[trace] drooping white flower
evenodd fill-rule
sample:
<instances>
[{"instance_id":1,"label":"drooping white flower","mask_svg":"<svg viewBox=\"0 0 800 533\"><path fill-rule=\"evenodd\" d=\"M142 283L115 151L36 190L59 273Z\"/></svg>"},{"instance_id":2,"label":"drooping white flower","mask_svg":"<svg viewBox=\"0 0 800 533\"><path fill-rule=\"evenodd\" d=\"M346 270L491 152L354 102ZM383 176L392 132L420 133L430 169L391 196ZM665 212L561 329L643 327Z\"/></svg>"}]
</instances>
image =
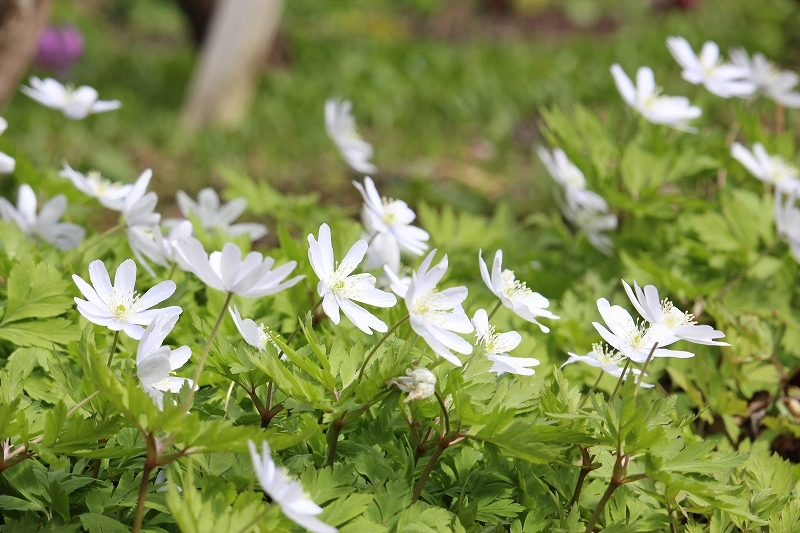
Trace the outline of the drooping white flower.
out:
<instances>
[{"instance_id":1,"label":"drooping white flower","mask_svg":"<svg viewBox=\"0 0 800 533\"><path fill-rule=\"evenodd\" d=\"M398 301L394 295L376 288L376 278L368 273L350 275L363 259L368 247L367 242L361 239L353 245L340 264L336 266L329 225L321 224L318 241L311 233L308 237L309 247L308 253L312 268L320 280L317 287L317 292L323 299L322 309L335 325L339 323L340 317L339 313L340 309L354 325L367 334L371 334L373 329L380 332L387 332L387 325L362 307L352 302L359 302L374 306L387 308L395 305Z\"/></svg>"},{"instance_id":2,"label":"drooping white flower","mask_svg":"<svg viewBox=\"0 0 800 533\"><path fill-rule=\"evenodd\" d=\"M660 94L660 88L656 86L652 69L648 67L640 67L637 72L636 82L635 86L619 64L613 64L610 69L618 90L626 103L651 123L665 125L679 130L696 133L697 129L690 126L686 122L701 116L702 110L698 107L692 106L688 98L681 96L664 96Z\"/></svg>"},{"instance_id":3,"label":"drooping white flower","mask_svg":"<svg viewBox=\"0 0 800 533\"><path fill-rule=\"evenodd\" d=\"M406 370L406 376L402 376L390 379L387 383L389 387L394 386L408 394L404 401L405 404L415 400L421 400L429 398L435 394L435 388L437 380L435 375L429 370L425 368L420 367L413 370L409 369Z\"/></svg>"},{"instance_id":4,"label":"drooping white flower","mask_svg":"<svg viewBox=\"0 0 800 533\"><path fill-rule=\"evenodd\" d=\"M595 211L608 211L609 207L606 201L598 194L586 188L587 184L583 172L573 163L569 159L562 149L556 148L551 153L541 145L537 150L537 154L554 180L561 185L564 190L568 206L575 208L581 207L591 209Z\"/></svg>"},{"instance_id":5,"label":"drooping white flower","mask_svg":"<svg viewBox=\"0 0 800 533\"><path fill-rule=\"evenodd\" d=\"M170 280L163 281L149 289L144 295L140 296L135 292L136 264L133 260L127 259L117 269L112 287L108 271L101 260L93 260L89 266L90 285L79 276L73 274L72 278L80 291L87 300L74 298L80 313L92 323L106 327L113 331L123 331L133 339L141 339L144 332L143 326L147 326L160 315L178 315L183 311L178 305L154 310L150 308L167 299L176 291L176 284Z\"/></svg>"},{"instance_id":6,"label":"drooping white flower","mask_svg":"<svg viewBox=\"0 0 800 533\"><path fill-rule=\"evenodd\" d=\"M411 327L433 350L437 354L457 366L462 366L461 360L450 350L463 354L470 354L472 350L470 343L456 334L471 334L474 329L462 306L462 302L468 297L467 287L455 287L437 291L436 285L443 277L449 265L446 254L439 264L432 268L430 266L436 252L435 248L425 258L417 271L412 274L412 280L406 292L405 301L410 317Z\"/></svg>"},{"instance_id":7,"label":"drooping white flower","mask_svg":"<svg viewBox=\"0 0 800 533\"><path fill-rule=\"evenodd\" d=\"M263 351L268 344L273 344L280 352L280 348L277 345L271 338L267 332L267 327L263 324L258 324L254 321L250 319L243 319L236 306L232 306L229 310L237 329L245 341L259 351Z\"/></svg>"},{"instance_id":8,"label":"drooping white flower","mask_svg":"<svg viewBox=\"0 0 800 533\"><path fill-rule=\"evenodd\" d=\"M338 533L337 529L320 521L316 516L324 511L308 498L299 482L290 479L285 472L276 466L272 458L268 443L265 439L262 444L262 452L260 456L253 440L248 442L250 453L256 476L263 490L267 493L274 503L278 505L287 517L302 527L314 533Z\"/></svg>"},{"instance_id":9,"label":"drooping white flower","mask_svg":"<svg viewBox=\"0 0 800 533\"><path fill-rule=\"evenodd\" d=\"M724 98L729 98L734 96L745 97L753 94L756 89L756 85L748 79L749 69L721 61L718 44L708 40L703 46L699 58L695 53L686 39L682 37L667 37L667 45L670 52L683 69L682 74L683 79L695 85L703 84L709 92Z\"/></svg>"},{"instance_id":10,"label":"drooping white flower","mask_svg":"<svg viewBox=\"0 0 800 533\"><path fill-rule=\"evenodd\" d=\"M98 99L99 95L94 88L87 86L74 87L64 85L52 78L46 78L42 80L34 76L29 81L31 87L23 86L20 91L45 106L62 111L66 117L75 120L81 120L90 114L104 112L118 109L122 104L117 100L103 101Z\"/></svg>"},{"instance_id":11,"label":"drooping white flower","mask_svg":"<svg viewBox=\"0 0 800 533\"><path fill-rule=\"evenodd\" d=\"M238 198L221 205L217 192L211 188L204 188L198 194L198 202L193 201L184 191L180 190L176 193L176 200L183 216L188 219L192 215L197 217L205 230L217 230L225 232L234 237L245 234L249 235L251 240L256 240L267 234L267 229L264 225L256 223L232 223L245 211L248 201L244 198Z\"/></svg>"},{"instance_id":12,"label":"drooping white flower","mask_svg":"<svg viewBox=\"0 0 800 533\"><path fill-rule=\"evenodd\" d=\"M483 280L489 289L499 298L503 305L527 321L537 324L544 333L549 332L549 328L540 323L536 318L541 317L552 319L560 318L547 310L550 301L540 294L529 289L525 283L517 280L513 271L507 269L502 271L502 250L497 250L494 258L491 275L482 256L482 251L479 251L479 264Z\"/></svg>"},{"instance_id":13,"label":"drooping white flower","mask_svg":"<svg viewBox=\"0 0 800 533\"><path fill-rule=\"evenodd\" d=\"M182 367L191 358L191 349L186 345L173 350L162 344L177 322L179 315L162 314L156 317L145 330L141 338L136 355L137 375L145 391L153 400L159 409L163 409L163 400L164 392L178 393L185 383L194 388L193 380L172 376L172 372Z\"/></svg>"},{"instance_id":14,"label":"drooping white flower","mask_svg":"<svg viewBox=\"0 0 800 533\"><path fill-rule=\"evenodd\" d=\"M577 362L581 362L600 369L612 376L618 378L623 374L625 356L618 351L606 348L601 343L594 343L591 352L584 356L577 355L568 351L569 358L561 367ZM634 369L630 368L626 373L626 380L631 374L638 375L642 372L638 369ZM654 385L641 382L640 386L646 388L652 388Z\"/></svg>"},{"instance_id":15,"label":"drooping white flower","mask_svg":"<svg viewBox=\"0 0 800 533\"><path fill-rule=\"evenodd\" d=\"M241 249L233 243L226 243L221 250L206 254L202 244L192 237L175 242L175 246L187 268L209 287L220 291L233 293L246 298L258 298L275 294L298 283L304 276L299 276L283 281L296 267L296 261L290 261L273 270L275 260L256 252L250 252L243 260Z\"/></svg>"},{"instance_id":16,"label":"drooping white flower","mask_svg":"<svg viewBox=\"0 0 800 533\"><path fill-rule=\"evenodd\" d=\"M800 210L796 204L797 195L793 194L787 195L785 201L783 201L781 192L776 189L774 203L774 214L777 231L780 236L786 240L790 247L792 253L796 260L800 263Z\"/></svg>"},{"instance_id":17,"label":"drooping white flower","mask_svg":"<svg viewBox=\"0 0 800 533\"><path fill-rule=\"evenodd\" d=\"M131 184L125 184L117 182L112 182L102 177L98 171L91 171L84 175L74 170L64 161L64 168L59 172L59 176L70 180L76 188L88 196L93 198L97 198L102 205L117 212L122 210L125 198L129 195L134 186Z\"/></svg>"},{"instance_id":18,"label":"drooping white flower","mask_svg":"<svg viewBox=\"0 0 800 533\"><path fill-rule=\"evenodd\" d=\"M15 168L15 159L8 155L4 153L0 152L0 174L9 174L13 172ZM2 117L0 117L0 136L7 129L8 125L7 121Z\"/></svg>"},{"instance_id":19,"label":"drooping white flower","mask_svg":"<svg viewBox=\"0 0 800 533\"><path fill-rule=\"evenodd\" d=\"M800 81L800 77L797 73L787 70L781 70L761 53L754 54L751 59L744 48L738 48L731 51L730 57L732 64L747 69L748 73L747 79L756 86L758 91L782 106L790 108L800 108L800 92L794 90Z\"/></svg>"},{"instance_id":20,"label":"drooping white flower","mask_svg":"<svg viewBox=\"0 0 800 533\"><path fill-rule=\"evenodd\" d=\"M738 161L755 177L763 182L772 184L776 189L785 193L800 192L800 172L796 167L777 155L770 155L761 143L754 143L752 153L738 142L731 145L731 155Z\"/></svg>"},{"instance_id":21,"label":"drooping white flower","mask_svg":"<svg viewBox=\"0 0 800 533\"><path fill-rule=\"evenodd\" d=\"M613 248L613 241L605 232L618 228L618 219L616 215L603 211L596 211L592 209L580 207L574 208L566 206L563 211L565 218L583 232L594 248L606 255L611 255Z\"/></svg>"},{"instance_id":22,"label":"drooping white flower","mask_svg":"<svg viewBox=\"0 0 800 533\"><path fill-rule=\"evenodd\" d=\"M17 204L16 208L4 198L0 198L0 215L4 221L14 221L24 234L39 238L62 250L67 250L78 246L85 236L85 229L77 224L59 222L67 207L67 201L64 195L58 195L43 204L42 208L37 216L37 199L33 190L28 184L24 184L19 187Z\"/></svg>"},{"instance_id":23,"label":"drooping white flower","mask_svg":"<svg viewBox=\"0 0 800 533\"><path fill-rule=\"evenodd\" d=\"M351 113L352 102L348 100L343 101L339 98L334 98L326 101L325 106L325 122L327 134L337 147L347 164L355 171L364 174L373 174L377 172L377 167L368 161L373 156L373 147L357 134L355 121Z\"/></svg>"},{"instance_id":24,"label":"drooping white flower","mask_svg":"<svg viewBox=\"0 0 800 533\"><path fill-rule=\"evenodd\" d=\"M490 371L499 374L510 373L520 375L533 375L536 371L529 367L540 365L537 359L510 356L508 352L516 348L522 341L521 335L515 331L503 333L496 333L495 328L489 324L488 315L484 309L478 309L475 313L472 321L477 337L476 345L482 345L486 357L494 363Z\"/></svg>"}]
</instances>

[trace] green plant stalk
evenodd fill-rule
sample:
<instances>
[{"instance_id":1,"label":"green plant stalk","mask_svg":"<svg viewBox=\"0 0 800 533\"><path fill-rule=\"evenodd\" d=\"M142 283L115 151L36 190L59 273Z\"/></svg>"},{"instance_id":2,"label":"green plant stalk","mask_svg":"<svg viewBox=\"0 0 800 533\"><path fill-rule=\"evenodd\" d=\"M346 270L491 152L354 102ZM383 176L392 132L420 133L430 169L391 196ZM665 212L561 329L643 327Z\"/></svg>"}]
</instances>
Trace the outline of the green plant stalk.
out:
<instances>
[{"instance_id":1,"label":"green plant stalk","mask_svg":"<svg viewBox=\"0 0 800 533\"><path fill-rule=\"evenodd\" d=\"M417 483L415 486L411 503L415 503L419 498L429 477L432 472L435 465L443 452L449 445L442 439L440 439L439 443L436 447Z\"/></svg>"},{"instance_id":2,"label":"green plant stalk","mask_svg":"<svg viewBox=\"0 0 800 533\"><path fill-rule=\"evenodd\" d=\"M634 390L634 397L637 393L644 378L646 370L648 366L654 355L654 353L658 346L658 342L656 342L651 349L649 354L642 368Z\"/></svg>"},{"instance_id":3,"label":"green plant stalk","mask_svg":"<svg viewBox=\"0 0 800 533\"><path fill-rule=\"evenodd\" d=\"M623 380L624 380L629 368L631 360L630 358L627 358L626 363L624 367L616 385L610 397L609 398L609 402L615 398Z\"/></svg>"},{"instance_id":4,"label":"green plant stalk","mask_svg":"<svg viewBox=\"0 0 800 533\"><path fill-rule=\"evenodd\" d=\"M440 429L440 438L444 439L445 435L450 432L450 423L449 414L444 400L441 395L440 391L435 391L435 395L438 402L440 406L442 414L442 421Z\"/></svg>"},{"instance_id":5,"label":"green plant stalk","mask_svg":"<svg viewBox=\"0 0 800 533\"><path fill-rule=\"evenodd\" d=\"M109 353L107 364L108 368L111 366L118 342L119 336L119 329L115 333Z\"/></svg>"},{"instance_id":6,"label":"green plant stalk","mask_svg":"<svg viewBox=\"0 0 800 533\"><path fill-rule=\"evenodd\" d=\"M587 394L582 400L578 406L578 409L582 408L585 404L588 399L593 393L596 388L599 384L602 378L604 372L601 368L601 371L597 379L591 387Z\"/></svg>"},{"instance_id":7,"label":"green plant stalk","mask_svg":"<svg viewBox=\"0 0 800 533\"><path fill-rule=\"evenodd\" d=\"M411 317L407 314L389 329L377 343L375 344L366 357L364 362L359 372L357 379L358 383L362 379L364 372L368 365L368 364L378 349L389 337L393 333L404 323Z\"/></svg>"},{"instance_id":8,"label":"green plant stalk","mask_svg":"<svg viewBox=\"0 0 800 533\"><path fill-rule=\"evenodd\" d=\"M214 325L204 348L195 373L193 383L186 401L187 411L191 405L202 374L203 369L213 341L220 327L233 296L233 292L229 292L223 305L219 315Z\"/></svg>"},{"instance_id":9,"label":"green plant stalk","mask_svg":"<svg viewBox=\"0 0 800 533\"><path fill-rule=\"evenodd\" d=\"M502 305L502 301L500 300L499 299L495 306L489 314L487 319L491 320L493 317L495 315Z\"/></svg>"},{"instance_id":10,"label":"green plant stalk","mask_svg":"<svg viewBox=\"0 0 800 533\"><path fill-rule=\"evenodd\" d=\"M589 473L599 467L592 466L593 457L589 454L588 450L589 449L579 445L582 457L582 464L579 475L573 495L567 507L571 508L573 504L577 503L579 499L585 479Z\"/></svg>"},{"instance_id":11,"label":"green plant stalk","mask_svg":"<svg viewBox=\"0 0 800 533\"><path fill-rule=\"evenodd\" d=\"M345 412L340 418L334 421L331 427L330 440L326 462L326 466L330 466L332 467L335 460L337 444L340 433L345 424L344 423L344 418L347 413Z\"/></svg>"},{"instance_id":12,"label":"green plant stalk","mask_svg":"<svg viewBox=\"0 0 800 533\"><path fill-rule=\"evenodd\" d=\"M597 522L605 506L616 490L622 484L613 479L612 479L607 489L603 495L589 521L586 528L585 533L592 533Z\"/></svg>"},{"instance_id":13,"label":"green plant stalk","mask_svg":"<svg viewBox=\"0 0 800 533\"><path fill-rule=\"evenodd\" d=\"M132 533L141 533L143 518L144 518L145 504L150 474L157 464L157 452L154 439L152 433L145 435L147 445L147 449L145 463L143 469L142 479L140 483Z\"/></svg>"}]
</instances>

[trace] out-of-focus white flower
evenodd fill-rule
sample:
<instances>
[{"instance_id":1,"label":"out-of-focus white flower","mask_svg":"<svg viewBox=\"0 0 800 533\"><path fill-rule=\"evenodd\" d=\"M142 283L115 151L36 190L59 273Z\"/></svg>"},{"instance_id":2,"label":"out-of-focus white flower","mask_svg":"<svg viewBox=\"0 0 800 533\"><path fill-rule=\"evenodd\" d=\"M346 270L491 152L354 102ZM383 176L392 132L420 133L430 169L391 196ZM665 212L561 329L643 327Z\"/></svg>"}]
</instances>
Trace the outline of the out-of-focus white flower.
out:
<instances>
[{"instance_id":1,"label":"out-of-focus white flower","mask_svg":"<svg viewBox=\"0 0 800 533\"><path fill-rule=\"evenodd\" d=\"M225 232L234 237L245 234L249 235L253 241L267 234L267 229L264 225L256 223L232 223L245 211L248 201L244 198L237 198L225 204L221 205L217 192L211 188L204 188L199 193L197 202L191 199L184 191L180 190L176 193L176 200L183 216L188 219L192 215L197 217L205 230L219 230ZM178 221L170 221L175 224Z\"/></svg>"},{"instance_id":2,"label":"out-of-focus white flower","mask_svg":"<svg viewBox=\"0 0 800 533\"><path fill-rule=\"evenodd\" d=\"M405 301L410 317L411 327L433 350L437 354L457 366L462 366L461 360L450 350L463 354L470 354L472 350L470 343L456 334L471 334L474 329L462 306L462 302L468 297L467 287L455 287L446 289L440 292L436 289L436 285L443 277L447 269L448 263L446 254L439 264L428 270L437 250L432 250L424 260L417 271L412 274L412 280L406 292Z\"/></svg>"},{"instance_id":3,"label":"out-of-focus white flower","mask_svg":"<svg viewBox=\"0 0 800 533\"><path fill-rule=\"evenodd\" d=\"M584 356L577 355L569 351L569 358L561 367L577 362L582 362L596 368L598 368L612 376L617 378L621 376L624 369L623 362L626 356L615 350L606 348L601 343L595 343L591 352ZM638 375L642 372L638 369L629 369L626 373L626 380L631 374ZM646 388L652 388L653 384L640 383L640 386Z\"/></svg>"},{"instance_id":4,"label":"out-of-focus white flower","mask_svg":"<svg viewBox=\"0 0 800 533\"><path fill-rule=\"evenodd\" d=\"M730 55L731 63L737 66L747 69L748 74L747 78L766 96L782 106L792 108L800 108L800 92L792 90L800 83L800 77L797 73L787 70L781 71L774 63L770 61L761 53L754 54L751 59L744 48L738 48L731 51Z\"/></svg>"},{"instance_id":5,"label":"out-of-focus white flower","mask_svg":"<svg viewBox=\"0 0 800 533\"><path fill-rule=\"evenodd\" d=\"M398 301L394 295L376 288L376 278L368 273L350 275L363 259L368 247L367 242L363 240L356 241L340 264L336 267L330 229L327 224L321 224L318 241L311 233L308 237L309 247L308 255L313 269L320 280L317 287L317 292L323 299L322 309L336 326L340 319L340 309L356 327L368 334L372 334L373 329L380 332L388 331L387 325L355 302L386 308L394 306Z\"/></svg>"},{"instance_id":6,"label":"out-of-focus white flower","mask_svg":"<svg viewBox=\"0 0 800 533\"><path fill-rule=\"evenodd\" d=\"M11 157L4 153L0 152L0 174L9 174L13 172L15 168L15 159ZM2 117L0 117L0 135L7 129L8 125L7 121Z\"/></svg>"},{"instance_id":7,"label":"out-of-focus white flower","mask_svg":"<svg viewBox=\"0 0 800 533\"><path fill-rule=\"evenodd\" d=\"M74 170L64 161L64 168L59 172L59 176L69 179L74 185L79 190L88 196L93 198L97 198L102 205L117 212L122 210L125 198L129 195L134 186L131 184L125 184L117 182L112 182L102 177L98 171L90 171L85 175Z\"/></svg>"},{"instance_id":8,"label":"out-of-focus white flower","mask_svg":"<svg viewBox=\"0 0 800 533\"><path fill-rule=\"evenodd\" d=\"M362 174L373 174L377 172L377 167L368 161L373 156L373 147L357 134L355 121L351 113L352 105L351 101L338 98L326 100L325 107L325 121L327 134L337 147L347 164L354 170Z\"/></svg>"},{"instance_id":9,"label":"out-of-focus white flower","mask_svg":"<svg viewBox=\"0 0 800 533\"><path fill-rule=\"evenodd\" d=\"M191 222L187 220L181 220L171 227L166 237L161 236L160 231L156 233L156 240L160 242L165 259L173 263L177 263L180 268L184 270L188 269L177 250L176 246L177 242L191 237L193 231L193 227Z\"/></svg>"},{"instance_id":10,"label":"out-of-focus white flower","mask_svg":"<svg viewBox=\"0 0 800 533\"><path fill-rule=\"evenodd\" d=\"M324 511L308 498L299 482L289 479L285 472L277 467L273 461L268 443L265 439L262 443L262 452L260 456L254 441L248 441L250 453L256 476L263 490L267 493L274 503L278 505L287 517L302 527L314 533L337 533L337 529L320 521L316 516Z\"/></svg>"},{"instance_id":11,"label":"out-of-focus white flower","mask_svg":"<svg viewBox=\"0 0 800 533\"><path fill-rule=\"evenodd\" d=\"M485 356L494 363L490 371L498 374L511 373L519 375L533 375L536 371L529 367L540 365L539 361L534 358L524 358L511 356L508 352L516 348L522 341L521 335L515 331L503 333L496 333L495 328L489 324L488 315L484 309L478 309L475 313L472 321L477 337L476 345L483 345Z\"/></svg>"},{"instance_id":12,"label":"out-of-focus white flower","mask_svg":"<svg viewBox=\"0 0 800 533\"><path fill-rule=\"evenodd\" d=\"M435 394L435 388L437 380L435 375L428 369L420 367L413 370L409 369L406 370L406 376L402 376L390 379L387 383L388 387L394 386L408 394L403 403L409 403L415 400L420 400L429 398Z\"/></svg>"},{"instance_id":13,"label":"out-of-focus white flower","mask_svg":"<svg viewBox=\"0 0 800 533\"><path fill-rule=\"evenodd\" d=\"M563 211L565 218L573 224L584 233L589 241L595 249L606 255L611 255L613 248L613 242L606 232L617 228L618 222L616 215L603 211L597 211L587 208L571 208L567 205Z\"/></svg>"},{"instance_id":14,"label":"out-of-focus white flower","mask_svg":"<svg viewBox=\"0 0 800 533\"><path fill-rule=\"evenodd\" d=\"M113 331L123 331L133 339L141 339L144 332L143 326L147 326L160 315L179 315L182 311L181 307L175 306L158 309L149 309L170 297L176 291L176 284L170 280L160 282L140 297L135 291L136 263L128 258L117 268L113 287L108 272L102 261L98 260L92 261L89 266L90 285L79 276L73 274L72 278L87 301L74 298L80 313L92 323L106 327Z\"/></svg>"},{"instance_id":15,"label":"out-of-focus white flower","mask_svg":"<svg viewBox=\"0 0 800 533\"><path fill-rule=\"evenodd\" d=\"M401 276L393 270L386 264L383 269L388 280L387 286L399 297L404 299L405 298L412 279L412 277L408 275Z\"/></svg>"},{"instance_id":16,"label":"out-of-focus white flower","mask_svg":"<svg viewBox=\"0 0 800 533\"><path fill-rule=\"evenodd\" d=\"M45 106L62 111L66 117L75 120L81 120L90 114L104 112L118 109L122 104L117 100L103 101L98 99L99 95L94 88L87 86L82 86L75 88L63 85L54 79L48 78L42 80L34 76L29 81L31 87L23 86L20 91Z\"/></svg>"},{"instance_id":17,"label":"out-of-focus white flower","mask_svg":"<svg viewBox=\"0 0 800 533\"><path fill-rule=\"evenodd\" d=\"M182 346L174 350L162 345L166 337L173 329L180 315L160 315L153 320L144 332L141 338L136 355L137 375L145 391L153 400L159 409L163 409L163 400L164 392L178 393L185 383L194 388L193 380L172 376L172 372L182 367L191 358L191 349L187 346Z\"/></svg>"},{"instance_id":18,"label":"out-of-focus white flower","mask_svg":"<svg viewBox=\"0 0 800 533\"><path fill-rule=\"evenodd\" d=\"M250 345L259 351L263 351L266 347L268 343L273 345L276 349L280 351L280 349L267 332L267 327L263 324L258 324L254 321L250 319L243 319L236 306L233 306L229 311L239 332L244 340Z\"/></svg>"},{"instance_id":19,"label":"out-of-focus white flower","mask_svg":"<svg viewBox=\"0 0 800 533\"><path fill-rule=\"evenodd\" d=\"M85 228L75 224L58 222L67 208L67 201L64 195L58 195L43 204L42 208L37 217L37 199L33 190L28 184L24 184L19 187L17 204L16 208L4 198L0 198L0 216L6 221L14 221L25 235L37 237L62 250L66 250L76 247L83 240L85 233Z\"/></svg>"},{"instance_id":20,"label":"out-of-focus white flower","mask_svg":"<svg viewBox=\"0 0 800 533\"><path fill-rule=\"evenodd\" d=\"M491 275L482 256L482 251L479 251L479 264L482 278L489 289L499 298L503 305L527 321L537 324L544 333L549 332L549 328L538 322L537 317L542 317L552 319L560 318L547 310L549 300L540 294L529 289L525 283L517 280L513 271L507 269L502 271L502 250L497 250L494 258Z\"/></svg>"},{"instance_id":21,"label":"out-of-focus white flower","mask_svg":"<svg viewBox=\"0 0 800 533\"><path fill-rule=\"evenodd\" d=\"M756 90L756 85L748 79L749 69L721 61L718 44L708 40L703 46L699 58L695 53L688 41L682 37L667 37L667 45L670 52L683 69L682 74L683 79L695 85L703 84L709 92L724 98L729 98L734 96L745 97L753 94Z\"/></svg>"},{"instance_id":22,"label":"out-of-focus white flower","mask_svg":"<svg viewBox=\"0 0 800 533\"><path fill-rule=\"evenodd\" d=\"M250 252L242 261L242 253L239 247L232 243L226 243L221 251L216 251L207 255L201 243L192 237L175 242L175 246L187 268L211 288L224 292L230 292L246 298L258 298L275 294L298 283L304 276L299 276L283 281L296 267L296 261L290 261L272 271L275 260L256 252Z\"/></svg>"},{"instance_id":23,"label":"out-of-focus white flower","mask_svg":"<svg viewBox=\"0 0 800 533\"><path fill-rule=\"evenodd\" d=\"M772 184L777 189L785 193L800 192L800 173L797 168L779 156L769 154L761 143L754 143L752 153L738 142L731 145L731 155L738 161L755 177L761 181Z\"/></svg>"},{"instance_id":24,"label":"out-of-focus white flower","mask_svg":"<svg viewBox=\"0 0 800 533\"><path fill-rule=\"evenodd\" d=\"M163 266L167 265L163 247L160 242L161 235L159 225L161 215L154 211L158 201L156 193L152 191L147 192L147 188L152 177L152 169L146 169L137 179L126 196L124 197L120 208L122 220L126 227L129 245L136 259L150 275L156 275L147 260ZM114 210L117 204L112 204L106 206Z\"/></svg>"},{"instance_id":25,"label":"out-of-focus white flower","mask_svg":"<svg viewBox=\"0 0 800 533\"><path fill-rule=\"evenodd\" d=\"M701 116L702 110L698 107L692 106L688 98L681 96L664 96L660 94L661 89L656 86L652 69L643 66L638 69L635 86L619 64L611 65L611 71L616 85L624 101L651 123L665 125L679 130L696 133L697 129L688 125L687 121Z\"/></svg>"},{"instance_id":26,"label":"out-of-focus white flower","mask_svg":"<svg viewBox=\"0 0 800 533\"><path fill-rule=\"evenodd\" d=\"M561 185L564 190L568 206L574 209L581 208L586 208L596 211L607 211L609 207L606 201L598 194L586 188L586 181L583 172L573 163L569 159L562 149L556 148L551 152L540 146L537 150L537 154L554 180Z\"/></svg>"},{"instance_id":27,"label":"out-of-focus white flower","mask_svg":"<svg viewBox=\"0 0 800 533\"><path fill-rule=\"evenodd\" d=\"M777 231L787 242L795 259L800 263L800 210L796 204L797 195L793 194L788 195L783 202L781 193L776 188L774 203L774 214Z\"/></svg>"}]
</instances>

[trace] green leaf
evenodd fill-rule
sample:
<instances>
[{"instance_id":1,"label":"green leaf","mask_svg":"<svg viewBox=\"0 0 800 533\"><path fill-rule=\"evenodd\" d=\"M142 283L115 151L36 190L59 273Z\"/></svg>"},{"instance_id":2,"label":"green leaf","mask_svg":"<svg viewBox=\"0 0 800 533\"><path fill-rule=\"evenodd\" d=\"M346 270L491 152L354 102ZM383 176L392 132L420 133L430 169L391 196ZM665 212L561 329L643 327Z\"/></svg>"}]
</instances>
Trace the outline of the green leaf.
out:
<instances>
[{"instance_id":1,"label":"green leaf","mask_svg":"<svg viewBox=\"0 0 800 533\"><path fill-rule=\"evenodd\" d=\"M34 265L33 258L24 258L12 269L8 279L8 300L5 316L0 324L0 328L8 323L34 317L39 319L60 315L75 305L69 295L70 284L63 279L61 273L52 265L48 263L41 263Z\"/></svg>"},{"instance_id":2,"label":"green leaf","mask_svg":"<svg viewBox=\"0 0 800 533\"><path fill-rule=\"evenodd\" d=\"M35 346L43 348L52 348L55 343L63 345L80 338L80 331L74 326L72 322L64 318L51 319L21 322L0 326L0 338L7 340L19 346Z\"/></svg>"},{"instance_id":3,"label":"green leaf","mask_svg":"<svg viewBox=\"0 0 800 533\"><path fill-rule=\"evenodd\" d=\"M90 533L125 533L129 532L129 528L115 519L96 513L86 513L79 515L82 526Z\"/></svg>"}]
</instances>

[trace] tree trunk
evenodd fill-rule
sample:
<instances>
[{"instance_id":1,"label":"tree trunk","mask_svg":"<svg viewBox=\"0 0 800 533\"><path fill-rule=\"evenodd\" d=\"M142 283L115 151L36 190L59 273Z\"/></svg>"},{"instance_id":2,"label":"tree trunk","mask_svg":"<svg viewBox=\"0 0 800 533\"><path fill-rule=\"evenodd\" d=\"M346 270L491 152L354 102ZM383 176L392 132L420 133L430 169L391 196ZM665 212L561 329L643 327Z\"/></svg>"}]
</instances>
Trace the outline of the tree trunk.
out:
<instances>
[{"instance_id":1,"label":"tree trunk","mask_svg":"<svg viewBox=\"0 0 800 533\"><path fill-rule=\"evenodd\" d=\"M48 22L52 0L0 0L0 109L4 106L11 98L18 88L21 78L27 71L35 55L39 36Z\"/></svg>"}]
</instances>

